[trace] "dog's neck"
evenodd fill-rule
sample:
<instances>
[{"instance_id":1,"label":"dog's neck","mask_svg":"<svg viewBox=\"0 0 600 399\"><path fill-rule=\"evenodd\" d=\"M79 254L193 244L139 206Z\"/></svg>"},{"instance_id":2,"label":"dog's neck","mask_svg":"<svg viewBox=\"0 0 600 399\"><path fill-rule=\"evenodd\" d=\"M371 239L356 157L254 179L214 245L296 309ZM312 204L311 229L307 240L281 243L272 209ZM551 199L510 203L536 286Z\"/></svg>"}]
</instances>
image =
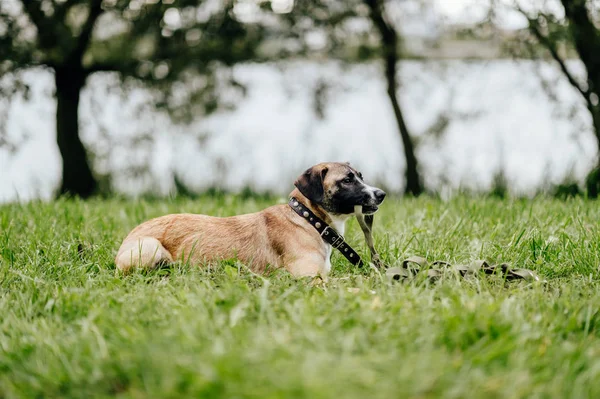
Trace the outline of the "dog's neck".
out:
<instances>
[{"instance_id":1,"label":"dog's neck","mask_svg":"<svg viewBox=\"0 0 600 399\"><path fill-rule=\"evenodd\" d=\"M337 231L340 235L344 235L345 231L346 222L353 214L344 215L342 214L332 214L326 211L322 206L315 202L310 200L305 196L296 188L291 192L289 196L294 197L299 200L302 204L308 208L318 217Z\"/></svg>"},{"instance_id":2,"label":"dog's neck","mask_svg":"<svg viewBox=\"0 0 600 399\"><path fill-rule=\"evenodd\" d=\"M328 222L339 234L343 236L345 233L345 229L347 220L348 220L351 215L330 215L331 221L332 222Z\"/></svg>"}]
</instances>

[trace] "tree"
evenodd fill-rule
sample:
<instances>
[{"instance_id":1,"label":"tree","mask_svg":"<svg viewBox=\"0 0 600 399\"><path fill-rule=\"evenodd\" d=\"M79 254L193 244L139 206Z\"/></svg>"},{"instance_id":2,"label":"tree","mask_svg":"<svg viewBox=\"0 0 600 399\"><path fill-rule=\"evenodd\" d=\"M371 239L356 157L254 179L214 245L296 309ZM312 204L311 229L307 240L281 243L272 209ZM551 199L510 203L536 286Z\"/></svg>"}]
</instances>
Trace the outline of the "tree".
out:
<instances>
[{"instance_id":1,"label":"tree","mask_svg":"<svg viewBox=\"0 0 600 399\"><path fill-rule=\"evenodd\" d=\"M385 77L387 84L387 93L398 127L398 131L401 137L406 164L405 178L406 182L405 193L417 196L424 191L419 171L414 142L404 118L398 96L397 66L400 59L399 49L400 45L399 35L394 25L390 22L389 13L384 0L351 0L335 2L324 0L300 0L295 5L293 12L284 17L290 25L282 27L291 35L301 39L308 37L307 32L317 32L327 36L327 45L315 51L304 41L301 49L304 54L317 53L326 53L328 57L334 57L354 61L373 58L379 53L384 62ZM349 28L347 23L357 19L369 22L372 27L369 32L357 31Z\"/></svg>"},{"instance_id":2,"label":"tree","mask_svg":"<svg viewBox=\"0 0 600 399\"><path fill-rule=\"evenodd\" d=\"M384 5L382 0L364 0L370 10L370 16L381 37L381 52L384 60L385 68L385 75L387 83L387 93L397 122L400 135L402 140L406 163L406 169L405 173L406 181L405 193L417 196L423 193L423 188L418 169L418 164L414 149L414 145L404 118L397 96L398 87L397 80L397 72L396 68L399 60L398 51L398 34L395 28L388 20L384 10Z\"/></svg>"},{"instance_id":3,"label":"tree","mask_svg":"<svg viewBox=\"0 0 600 399\"><path fill-rule=\"evenodd\" d=\"M81 91L91 74L109 71L118 72L123 79L134 79L160 89L167 102L172 95L169 91L170 83L190 73L211 74L214 70L215 61L227 65L253 58L262 33L259 27L237 22L233 9L234 1L168 0L1 0L0 5L0 75L32 67L44 67L53 70L55 83L57 143L62 157L62 179L60 193L88 197L96 191L97 185L86 150L80 138L78 112ZM215 107L215 96L207 86L205 95L211 100L205 103L210 107Z\"/></svg>"},{"instance_id":4,"label":"tree","mask_svg":"<svg viewBox=\"0 0 600 399\"><path fill-rule=\"evenodd\" d=\"M583 98L590 113L594 132L598 148L598 159L596 167L590 173L586 181L589 197L597 198L600 185L600 45L600 31L596 24L600 17L598 1L580 0L559 0L564 12L564 17L548 12L538 11L534 13L528 12L516 5L517 10L527 18L529 31L548 52L569 82ZM561 51L561 46L566 44L568 50L574 50L584 66L586 71L586 78L582 81L567 66L565 51Z\"/></svg>"}]
</instances>

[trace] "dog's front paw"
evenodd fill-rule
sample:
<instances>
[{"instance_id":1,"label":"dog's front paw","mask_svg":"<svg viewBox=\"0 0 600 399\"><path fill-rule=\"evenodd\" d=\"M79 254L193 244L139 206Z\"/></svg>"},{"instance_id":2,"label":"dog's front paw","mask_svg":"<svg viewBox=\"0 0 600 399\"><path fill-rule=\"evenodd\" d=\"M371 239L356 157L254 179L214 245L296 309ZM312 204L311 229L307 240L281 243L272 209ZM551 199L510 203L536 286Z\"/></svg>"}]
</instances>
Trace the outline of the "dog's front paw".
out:
<instances>
[{"instance_id":1,"label":"dog's front paw","mask_svg":"<svg viewBox=\"0 0 600 399\"><path fill-rule=\"evenodd\" d=\"M326 276L322 276L318 275L318 276L313 277L310 283L310 286L313 287L320 287L325 288L328 282L328 277Z\"/></svg>"},{"instance_id":2,"label":"dog's front paw","mask_svg":"<svg viewBox=\"0 0 600 399\"><path fill-rule=\"evenodd\" d=\"M381 260L378 254L377 254L372 257L371 261L376 268L380 269L385 268L385 266L383 262Z\"/></svg>"}]
</instances>

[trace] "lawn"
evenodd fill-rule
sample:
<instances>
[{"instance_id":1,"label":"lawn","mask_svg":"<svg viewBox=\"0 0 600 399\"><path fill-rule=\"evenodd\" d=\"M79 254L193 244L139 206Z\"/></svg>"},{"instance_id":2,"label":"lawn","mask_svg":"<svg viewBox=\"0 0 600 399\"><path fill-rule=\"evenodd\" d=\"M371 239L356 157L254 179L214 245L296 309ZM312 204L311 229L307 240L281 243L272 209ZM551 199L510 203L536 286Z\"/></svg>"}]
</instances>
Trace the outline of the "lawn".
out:
<instances>
[{"instance_id":1,"label":"lawn","mask_svg":"<svg viewBox=\"0 0 600 399\"><path fill-rule=\"evenodd\" d=\"M421 278L408 283L391 282L369 268L355 269L339 254L334 255L332 278L326 286L313 285L309 279L295 280L284 272L262 277L253 274L232 260L213 270L179 264L167 270L121 276L115 273L113 259L122 238L140 221L171 212L193 212L224 216L258 210L272 203L285 200L216 196L193 199L61 201L0 206L0 398L67 397L109 397L158 398L183 397L268 398L517 397L600 398L600 297L598 280L600 261L600 203L581 200L506 200L457 198L447 202L431 198L386 200L376 218L376 242L384 260L393 265L412 254L461 264L480 258L531 269L547 280L547 284L507 283L495 275L462 280L449 276L432 285ZM369 258L357 223L352 221L345 236L361 254Z\"/></svg>"}]
</instances>

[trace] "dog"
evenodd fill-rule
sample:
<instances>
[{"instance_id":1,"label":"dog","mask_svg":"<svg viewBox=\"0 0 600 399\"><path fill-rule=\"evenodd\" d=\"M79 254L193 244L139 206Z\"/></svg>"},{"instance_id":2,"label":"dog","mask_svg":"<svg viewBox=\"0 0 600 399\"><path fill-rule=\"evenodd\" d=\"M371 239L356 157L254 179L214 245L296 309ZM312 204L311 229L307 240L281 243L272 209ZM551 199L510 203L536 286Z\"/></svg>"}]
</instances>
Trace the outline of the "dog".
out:
<instances>
[{"instance_id":1,"label":"dog","mask_svg":"<svg viewBox=\"0 0 600 399\"><path fill-rule=\"evenodd\" d=\"M147 221L134 228L124 240L115 259L116 268L125 273L135 268L149 269L178 260L197 264L235 258L247 265L253 272L262 273L268 268L284 268L293 275L299 277L306 276L326 278L331 269L332 245L328 244L314 226L287 203L269 207L259 212L223 218L197 214L171 214ZM312 212L316 217L334 228L340 235L344 234L346 221L359 210L361 218L374 214L386 196L385 192L364 182L362 174L348 163L329 162L315 165L304 172L294 183L295 187L290 196L296 205L303 206Z\"/></svg>"}]
</instances>

